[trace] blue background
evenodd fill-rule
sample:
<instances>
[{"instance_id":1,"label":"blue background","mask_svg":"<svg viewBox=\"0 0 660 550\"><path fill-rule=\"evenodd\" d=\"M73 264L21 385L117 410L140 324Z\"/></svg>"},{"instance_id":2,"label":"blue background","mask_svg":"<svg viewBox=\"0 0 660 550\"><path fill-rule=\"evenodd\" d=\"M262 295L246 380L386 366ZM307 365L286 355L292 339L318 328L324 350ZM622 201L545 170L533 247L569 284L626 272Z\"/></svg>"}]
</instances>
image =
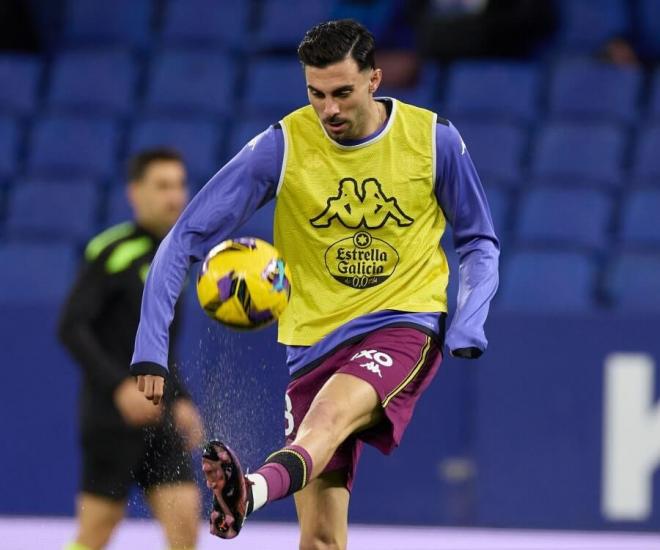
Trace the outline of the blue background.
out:
<instances>
[{"instance_id":1,"label":"blue background","mask_svg":"<svg viewBox=\"0 0 660 550\"><path fill-rule=\"evenodd\" d=\"M480 361L446 360L419 404L401 447L388 459L368 448L360 465L351 506L351 519L359 522L534 527L660 529L660 504L657 496L650 521L617 523L607 522L600 513L604 359L614 351L645 352L660 360L657 330L660 318L594 314L567 316L493 314L487 327L491 345ZM16 306L0 318L0 333L16 335L1 346L0 361L4 368L5 389L0 405L5 445L0 457L0 470L4 472L0 497L0 514L72 515L79 468L76 436L78 369L54 339L56 310ZM287 379L283 349L276 344L274 327L255 333L233 333L206 319L193 301L188 299L181 350L181 369L202 408L210 432L228 438L253 468L281 443L284 426L283 397ZM259 519L293 519L291 501L265 508ZM131 514L144 515L146 509L139 498L132 498ZM655 476L655 494L660 496L660 479Z\"/></svg>"}]
</instances>

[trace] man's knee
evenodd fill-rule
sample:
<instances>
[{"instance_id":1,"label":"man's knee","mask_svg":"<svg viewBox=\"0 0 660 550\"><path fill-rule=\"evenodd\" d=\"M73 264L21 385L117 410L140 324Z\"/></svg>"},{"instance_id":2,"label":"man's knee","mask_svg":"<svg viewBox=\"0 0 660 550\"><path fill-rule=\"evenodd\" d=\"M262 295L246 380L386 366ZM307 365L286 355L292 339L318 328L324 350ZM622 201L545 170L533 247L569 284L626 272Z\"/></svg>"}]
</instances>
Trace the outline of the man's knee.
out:
<instances>
[{"instance_id":1,"label":"man's knee","mask_svg":"<svg viewBox=\"0 0 660 550\"><path fill-rule=\"evenodd\" d=\"M302 533L299 548L301 550L345 550L345 541L341 540L335 534L324 531L320 531L315 533Z\"/></svg>"},{"instance_id":2,"label":"man's knee","mask_svg":"<svg viewBox=\"0 0 660 550\"><path fill-rule=\"evenodd\" d=\"M78 530L78 534L76 538L77 542L82 545L82 547L91 549L104 548L109 542L118 522L107 522L99 521L92 524L81 524Z\"/></svg>"},{"instance_id":3,"label":"man's knee","mask_svg":"<svg viewBox=\"0 0 660 550\"><path fill-rule=\"evenodd\" d=\"M182 521L175 526L165 527L166 536L168 543L172 549L194 549L196 544L199 526L199 521Z\"/></svg>"},{"instance_id":4,"label":"man's knee","mask_svg":"<svg viewBox=\"0 0 660 550\"><path fill-rule=\"evenodd\" d=\"M84 493L78 496L77 510L78 528L78 534L77 539L78 543L93 549L105 547L118 523L123 519L125 502L121 501L115 501L105 497Z\"/></svg>"},{"instance_id":5,"label":"man's knee","mask_svg":"<svg viewBox=\"0 0 660 550\"><path fill-rule=\"evenodd\" d=\"M325 439L333 440L338 438L341 433L346 422L346 411L337 403L329 399L320 399L315 401L312 407L304 419L301 428L312 430L316 433L323 433Z\"/></svg>"},{"instance_id":6,"label":"man's knee","mask_svg":"<svg viewBox=\"0 0 660 550\"><path fill-rule=\"evenodd\" d=\"M355 411L353 407L346 403L326 397L316 398L302 422L298 432L298 437L306 437L313 433L315 437L338 446L353 432L375 424L379 421L383 413L378 404L371 410Z\"/></svg>"}]
</instances>

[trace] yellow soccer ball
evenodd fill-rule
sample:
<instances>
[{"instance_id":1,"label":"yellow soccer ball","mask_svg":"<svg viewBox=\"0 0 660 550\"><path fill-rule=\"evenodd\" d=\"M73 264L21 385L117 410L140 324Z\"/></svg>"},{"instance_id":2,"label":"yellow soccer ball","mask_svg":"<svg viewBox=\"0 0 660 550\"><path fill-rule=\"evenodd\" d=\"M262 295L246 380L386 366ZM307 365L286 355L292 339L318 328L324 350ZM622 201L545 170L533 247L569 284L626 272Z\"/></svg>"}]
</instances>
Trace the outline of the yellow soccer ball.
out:
<instances>
[{"instance_id":1,"label":"yellow soccer ball","mask_svg":"<svg viewBox=\"0 0 660 550\"><path fill-rule=\"evenodd\" d=\"M291 277L288 267L279 253L271 244L256 238L238 238L224 241L213 248L206 257L202 265L197 282L197 294L201 307L212 318L227 326L238 329L253 329L263 327L277 320L287 306L291 290Z\"/></svg>"}]
</instances>

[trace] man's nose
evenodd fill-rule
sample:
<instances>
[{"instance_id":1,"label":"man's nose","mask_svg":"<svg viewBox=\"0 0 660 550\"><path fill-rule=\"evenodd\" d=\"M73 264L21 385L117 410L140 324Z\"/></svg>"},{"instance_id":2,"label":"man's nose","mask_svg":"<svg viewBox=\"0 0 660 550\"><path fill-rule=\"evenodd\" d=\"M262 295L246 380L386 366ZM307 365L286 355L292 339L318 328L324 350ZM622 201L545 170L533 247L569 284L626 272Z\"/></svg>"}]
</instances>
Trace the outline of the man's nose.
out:
<instances>
[{"instance_id":1,"label":"man's nose","mask_svg":"<svg viewBox=\"0 0 660 550\"><path fill-rule=\"evenodd\" d=\"M337 115L339 112L339 107L336 101L332 100L326 100L324 107L324 115L327 117L331 117Z\"/></svg>"}]
</instances>

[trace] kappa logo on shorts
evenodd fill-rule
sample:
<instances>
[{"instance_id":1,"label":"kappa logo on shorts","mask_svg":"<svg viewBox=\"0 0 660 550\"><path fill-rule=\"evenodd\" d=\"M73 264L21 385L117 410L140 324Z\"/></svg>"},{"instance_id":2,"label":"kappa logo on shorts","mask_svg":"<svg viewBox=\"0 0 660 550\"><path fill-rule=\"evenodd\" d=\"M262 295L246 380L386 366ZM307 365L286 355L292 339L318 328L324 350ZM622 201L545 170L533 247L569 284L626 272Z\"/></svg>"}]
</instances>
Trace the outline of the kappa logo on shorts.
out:
<instances>
[{"instance_id":1,"label":"kappa logo on shorts","mask_svg":"<svg viewBox=\"0 0 660 550\"><path fill-rule=\"evenodd\" d=\"M355 354L351 359L352 361L364 358L366 360L364 363L360 363L360 366L366 369L382 378L382 373L380 367L389 367L393 365L393 360L391 356L387 354L374 349L375 350L363 350Z\"/></svg>"}]
</instances>

